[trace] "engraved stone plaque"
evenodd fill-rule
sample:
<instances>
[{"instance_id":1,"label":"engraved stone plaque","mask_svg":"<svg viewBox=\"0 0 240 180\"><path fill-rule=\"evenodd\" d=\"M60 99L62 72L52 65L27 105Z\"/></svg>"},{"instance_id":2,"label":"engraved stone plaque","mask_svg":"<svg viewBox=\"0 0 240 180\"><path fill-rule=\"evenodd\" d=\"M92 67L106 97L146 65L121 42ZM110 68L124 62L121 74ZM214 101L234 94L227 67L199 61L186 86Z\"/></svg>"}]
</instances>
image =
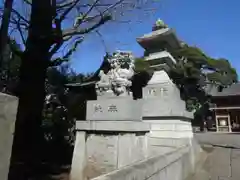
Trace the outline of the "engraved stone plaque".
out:
<instances>
[{"instance_id":1,"label":"engraved stone plaque","mask_svg":"<svg viewBox=\"0 0 240 180\"><path fill-rule=\"evenodd\" d=\"M108 108L108 112L117 112L118 110L116 105L110 105Z\"/></svg>"},{"instance_id":2,"label":"engraved stone plaque","mask_svg":"<svg viewBox=\"0 0 240 180\"><path fill-rule=\"evenodd\" d=\"M140 100L134 100L127 98L114 98L110 99L104 99L92 101L88 101L87 104L87 115L86 119L89 120L120 120L124 121L128 120L133 121L139 121L141 120L142 108L141 103L143 102Z\"/></svg>"}]
</instances>

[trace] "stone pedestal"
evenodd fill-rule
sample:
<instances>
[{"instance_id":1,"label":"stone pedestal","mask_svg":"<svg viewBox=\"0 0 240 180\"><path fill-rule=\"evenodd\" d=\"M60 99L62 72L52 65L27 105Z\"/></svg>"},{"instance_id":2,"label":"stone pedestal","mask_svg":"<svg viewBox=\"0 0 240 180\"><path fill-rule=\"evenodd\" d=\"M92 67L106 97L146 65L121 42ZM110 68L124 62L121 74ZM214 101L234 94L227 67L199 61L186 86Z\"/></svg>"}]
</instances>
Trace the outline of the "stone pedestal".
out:
<instances>
[{"instance_id":1,"label":"stone pedestal","mask_svg":"<svg viewBox=\"0 0 240 180\"><path fill-rule=\"evenodd\" d=\"M169 77L167 73L164 71L156 71L153 75L147 86L143 89L143 102L142 115L143 119L153 118L157 120L158 118L162 118L163 117L168 119L172 119L172 117L183 117L180 119L190 120L194 117L192 113L187 111L186 108L186 103L180 97L180 93L177 87L176 86Z\"/></svg>"},{"instance_id":2,"label":"stone pedestal","mask_svg":"<svg viewBox=\"0 0 240 180\"><path fill-rule=\"evenodd\" d=\"M186 103L180 97L180 92L179 90L169 77L167 73L166 72L162 70L163 71L156 71L153 75L147 86L143 88L143 112L142 116L145 117L171 116L182 116L190 118L194 117L191 115L193 114L186 111Z\"/></svg>"},{"instance_id":3,"label":"stone pedestal","mask_svg":"<svg viewBox=\"0 0 240 180\"><path fill-rule=\"evenodd\" d=\"M79 180L90 179L106 173L110 172L119 168L144 159L148 156L147 147L147 138L146 133L150 131L150 127L148 123L129 121L107 121L78 121L76 125L77 132L76 139L73 156L72 165L71 176L71 180Z\"/></svg>"},{"instance_id":4,"label":"stone pedestal","mask_svg":"<svg viewBox=\"0 0 240 180\"><path fill-rule=\"evenodd\" d=\"M3 180L7 180L8 176L10 161L12 147L13 139L15 124L17 110L18 102L18 98L1 93L0 94L0 179Z\"/></svg>"},{"instance_id":5,"label":"stone pedestal","mask_svg":"<svg viewBox=\"0 0 240 180\"><path fill-rule=\"evenodd\" d=\"M161 153L163 154L175 148L185 145L191 144L191 140L193 137L191 122L193 115L191 112L186 111L186 105L184 101L180 97L180 93L177 87L171 80L168 75L165 71L156 71L153 75L147 86L143 90L143 99L142 118L145 123L150 123L151 127L151 131L148 135L149 139L149 148L151 154L157 154Z\"/></svg>"}]
</instances>

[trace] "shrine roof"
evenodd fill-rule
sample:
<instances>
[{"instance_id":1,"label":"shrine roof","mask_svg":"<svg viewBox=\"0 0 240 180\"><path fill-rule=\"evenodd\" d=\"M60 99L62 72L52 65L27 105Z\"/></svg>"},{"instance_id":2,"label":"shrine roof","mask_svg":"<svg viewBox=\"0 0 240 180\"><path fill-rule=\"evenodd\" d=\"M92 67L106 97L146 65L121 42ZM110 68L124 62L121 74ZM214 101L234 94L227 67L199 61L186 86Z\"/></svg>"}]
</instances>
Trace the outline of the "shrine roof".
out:
<instances>
[{"instance_id":1,"label":"shrine roof","mask_svg":"<svg viewBox=\"0 0 240 180\"><path fill-rule=\"evenodd\" d=\"M237 96L239 95L240 97L240 84L239 82L234 84L233 84L230 86L226 88L225 88L220 92L216 92L212 94L212 96L217 97L232 96Z\"/></svg>"},{"instance_id":2,"label":"shrine roof","mask_svg":"<svg viewBox=\"0 0 240 180\"><path fill-rule=\"evenodd\" d=\"M141 37L137 38L137 40L152 39L153 39L160 36L171 33L173 33L173 30L169 28L164 28L154 31L151 32L147 34L145 34Z\"/></svg>"}]
</instances>

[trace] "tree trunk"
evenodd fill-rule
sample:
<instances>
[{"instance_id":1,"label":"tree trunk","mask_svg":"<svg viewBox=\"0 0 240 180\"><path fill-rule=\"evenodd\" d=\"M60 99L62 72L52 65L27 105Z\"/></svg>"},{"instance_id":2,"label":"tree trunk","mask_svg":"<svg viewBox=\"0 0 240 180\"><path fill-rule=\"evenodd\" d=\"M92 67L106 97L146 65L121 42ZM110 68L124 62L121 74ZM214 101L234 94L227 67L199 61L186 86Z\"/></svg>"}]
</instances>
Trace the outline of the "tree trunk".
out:
<instances>
[{"instance_id":1,"label":"tree trunk","mask_svg":"<svg viewBox=\"0 0 240 180\"><path fill-rule=\"evenodd\" d=\"M42 133L41 135L42 112L45 96L45 81L47 66L49 59L48 53L51 46L52 18L51 1L49 0L33 0L32 5L30 26L26 45L26 49L23 55L20 71L19 103L16 123L13 147L12 151L11 166L9 175L9 179L26 180L30 177L38 175L39 171L40 159ZM20 167L17 167L19 163L24 164L24 168Z\"/></svg>"},{"instance_id":2,"label":"tree trunk","mask_svg":"<svg viewBox=\"0 0 240 180\"><path fill-rule=\"evenodd\" d=\"M0 71L3 67L4 61L5 60L4 56L5 48L7 43L8 37L8 30L11 14L13 2L13 0L5 0L4 6L4 10L3 14L1 27L0 32Z\"/></svg>"}]
</instances>

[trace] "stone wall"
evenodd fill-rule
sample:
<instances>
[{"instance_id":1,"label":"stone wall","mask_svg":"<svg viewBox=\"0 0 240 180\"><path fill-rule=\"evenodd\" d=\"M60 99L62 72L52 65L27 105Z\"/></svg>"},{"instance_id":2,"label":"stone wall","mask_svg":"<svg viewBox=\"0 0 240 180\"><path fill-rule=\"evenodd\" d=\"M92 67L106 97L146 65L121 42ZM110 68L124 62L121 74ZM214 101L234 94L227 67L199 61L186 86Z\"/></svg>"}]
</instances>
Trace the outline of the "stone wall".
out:
<instances>
[{"instance_id":1,"label":"stone wall","mask_svg":"<svg viewBox=\"0 0 240 180\"><path fill-rule=\"evenodd\" d=\"M14 130L15 126L16 112L17 114L18 98L1 93L0 94L0 179L3 180L7 180L10 162L11 153L12 147Z\"/></svg>"},{"instance_id":2,"label":"stone wall","mask_svg":"<svg viewBox=\"0 0 240 180\"><path fill-rule=\"evenodd\" d=\"M192 163L191 149L188 145L184 147L178 148L177 149L162 155L155 156L134 164L120 168L120 169L98 177L93 179L94 180L127 180L131 179L138 180L159 180L159 179L163 180L167 179L172 180L183 180L187 178L190 174L194 172L194 167Z\"/></svg>"}]
</instances>

